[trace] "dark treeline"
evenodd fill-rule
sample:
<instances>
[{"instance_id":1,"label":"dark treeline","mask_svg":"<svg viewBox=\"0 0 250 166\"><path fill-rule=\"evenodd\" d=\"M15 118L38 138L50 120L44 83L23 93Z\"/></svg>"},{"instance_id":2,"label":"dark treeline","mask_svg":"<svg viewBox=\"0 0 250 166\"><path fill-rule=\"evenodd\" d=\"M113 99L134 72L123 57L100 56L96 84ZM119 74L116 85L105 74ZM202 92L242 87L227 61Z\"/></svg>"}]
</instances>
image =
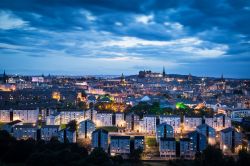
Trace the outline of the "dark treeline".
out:
<instances>
[{"instance_id":1,"label":"dark treeline","mask_svg":"<svg viewBox=\"0 0 250 166\"><path fill-rule=\"evenodd\" d=\"M5 131L0 131L0 166L7 166L15 164L19 166L19 164L23 166L104 166L127 165L127 161L123 160L121 156L110 157L110 156L100 148L94 149L89 155L87 150L83 147L81 147L77 144L64 143L60 143L57 139L53 139L49 142L39 141L35 141L31 139L27 140L17 140L11 136ZM131 161L128 162L137 163L134 165L140 165L140 160L139 162L140 155L135 151L131 157Z\"/></svg>"},{"instance_id":2,"label":"dark treeline","mask_svg":"<svg viewBox=\"0 0 250 166\"><path fill-rule=\"evenodd\" d=\"M0 165L3 166L15 165L19 166L109 166L124 165L122 166L131 165L148 165L139 160L141 152L134 151L130 156L130 160L123 160L121 156L110 157L108 154L101 149L94 149L89 155L86 149L76 144L62 143L55 139L53 139L49 142L29 140L17 140L11 136L5 131L0 131ZM166 165L175 166L221 166L225 165L230 166L250 166L250 154L242 150L236 158L223 156L221 150L210 146L201 154L197 154L195 160L173 160L166 162Z\"/></svg>"},{"instance_id":3,"label":"dark treeline","mask_svg":"<svg viewBox=\"0 0 250 166\"><path fill-rule=\"evenodd\" d=\"M203 152L202 154L196 154L195 160L188 160L190 161L183 160L179 160L169 161L168 164L170 166L249 166L250 164L250 153L249 153L245 151L240 151L238 156L233 156L235 157L229 156L224 156L221 150L218 148L212 146L208 146Z\"/></svg>"}]
</instances>

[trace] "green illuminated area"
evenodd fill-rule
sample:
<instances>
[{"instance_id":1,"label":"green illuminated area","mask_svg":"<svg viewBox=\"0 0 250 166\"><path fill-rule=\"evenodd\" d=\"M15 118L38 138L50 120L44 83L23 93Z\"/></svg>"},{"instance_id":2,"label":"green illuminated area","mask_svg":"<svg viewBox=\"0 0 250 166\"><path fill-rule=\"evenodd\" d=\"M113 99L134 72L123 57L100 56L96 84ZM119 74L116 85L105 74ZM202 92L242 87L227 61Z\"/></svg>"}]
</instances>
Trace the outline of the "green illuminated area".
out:
<instances>
[{"instance_id":1,"label":"green illuminated area","mask_svg":"<svg viewBox=\"0 0 250 166\"><path fill-rule=\"evenodd\" d=\"M176 103L176 109L187 109L188 107L188 106L181 102L177 102L179 103Z\"/></svg>"}]
</instances>

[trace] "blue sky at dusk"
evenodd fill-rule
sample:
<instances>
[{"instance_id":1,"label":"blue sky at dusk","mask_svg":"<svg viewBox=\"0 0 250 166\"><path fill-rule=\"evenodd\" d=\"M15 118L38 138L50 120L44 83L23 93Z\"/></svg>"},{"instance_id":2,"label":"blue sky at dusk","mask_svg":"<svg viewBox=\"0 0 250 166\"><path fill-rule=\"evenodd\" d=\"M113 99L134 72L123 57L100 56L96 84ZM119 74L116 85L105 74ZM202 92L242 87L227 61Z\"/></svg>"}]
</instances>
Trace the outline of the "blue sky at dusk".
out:
<instances>
[{"instance_id":1,"label":"blue sky at dusk","mask_svg":"<svg viewBox=\"0 0 250 166\"><path fill-rule=\"evenodd\" d=\"M202 76L219 76L223 73L225 77L250 78L250 0L125 0L35 0L0 0L0 72L5 69L7 73L30 74L55 74L78 75L111 74L134 74L141 70L150 70L161 72L164 65L167 73L191 74Z\"/></svg>"}]
</instances>

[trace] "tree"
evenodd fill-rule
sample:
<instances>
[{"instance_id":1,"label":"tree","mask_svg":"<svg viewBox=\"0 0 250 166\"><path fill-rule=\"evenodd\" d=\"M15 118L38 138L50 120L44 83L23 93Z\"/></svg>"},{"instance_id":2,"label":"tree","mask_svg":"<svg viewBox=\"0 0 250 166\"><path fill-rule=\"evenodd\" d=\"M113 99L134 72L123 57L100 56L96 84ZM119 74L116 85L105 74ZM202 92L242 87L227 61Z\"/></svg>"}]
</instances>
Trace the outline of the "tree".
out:
<instances>
[{"instance_id":1,"label":"tree","mask_svg":"<svg viewBox=\"0 0 250 166\"><path fill-rule=\"evenodd\" d=\"M201 155L202 159L202 162L201 162L203 166L219 166L223 165L224 161L223 163L223 154L221 150L213 146L208 146L203 152L202 157Z\"/></svg>"},{"instance_id":2,"label":"tree","mask_svg":"<svg viewBox=\"0 0 250 166\"><path fill-rule=\"evenodd\" d=\"M142 148L140 148L133 150L130 154L130 159L135 162L139 162L140 161L143 150Z\"/></svg>"},{"instance_id":3,"label":"tree","mask_svg":"<svg viewBox=\"0 0 250 166\"><path fill-rule=\"evenodd\" d=\"M91 164L99 166L99 165L102 166L109 166L113 164L108 155L102 148L95 148L88 157L87 159L87 163L91 163Z\"/></svg>"},{"instance_id":4,"label":"tree","mask_svg":"<svg viewBox=\"0 0 250 166\"><path fill-rule=\"evenodd\" d=\"M8 150L13 146L13 144L17 143L16 142L15 138L11 136L8 132L4 130L0 130L0 158L2 158L2 157L7 151Z\"/></svg>"},{"instance_id":5,"label":"tree","mask_svg":"<svg viewBox=\"0 0 250 166\"><path fill-rule=\"evenodd\" d=\"M237 164L239 166L249 166L250 164L250 155L247 151L243 150L242 149L239 153L239 158Z\"/></svg>"},{"instance_id":6,"label":"tree","mask_svg":"<svg viewBox=\"0 0 250 166\"><path fill-rule=\"evenodd\" d=\"M66 126L68 128L75 131L77 130L77 121L75 120L73 120L69 122Z\"/></svg>"}]
</instances>

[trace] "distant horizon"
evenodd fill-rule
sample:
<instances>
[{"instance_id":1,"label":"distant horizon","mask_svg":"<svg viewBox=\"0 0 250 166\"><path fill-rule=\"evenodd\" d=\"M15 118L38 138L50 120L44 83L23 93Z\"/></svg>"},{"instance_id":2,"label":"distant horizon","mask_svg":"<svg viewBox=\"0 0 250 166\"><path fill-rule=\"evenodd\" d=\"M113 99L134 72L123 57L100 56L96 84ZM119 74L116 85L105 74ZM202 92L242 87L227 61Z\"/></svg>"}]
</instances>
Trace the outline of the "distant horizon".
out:
<instances>
[{"instance_id":1,"label":"distant horizon","mask_svg":"<svg viewBox=\"0 0 250 166\"><path fill-rule=\"evenodd\" d=\"M21 76L28 76L33 77L31 76L37 77L42 76L42 75L46 77L50 75L51 76L57 76L74 77L86 77L90 76L101 77L118 77L124 74L124 76L129 76L138 75L139 71L143 71L141 70L140 69L137 73L125 74L127 73L113 74L55 74L51 73L33 74L24 74L8 73L5 69L5 71L7 75L16 76L14 75ZM177 75L188 76L190 74L195 77L215 78L221 78L221 74L220 76L202 75L195 75L191 73L186 74L176 73L166 73L166 75ZM225 76L223 73L223 78L228 79L232 79L249 80L250 78L232 77ZM152 72L159 73L163 73L161 72L153 71L151 70ZM4 73L2 72L0 75L1 75Z\"/></svg>"}]
</instances>

